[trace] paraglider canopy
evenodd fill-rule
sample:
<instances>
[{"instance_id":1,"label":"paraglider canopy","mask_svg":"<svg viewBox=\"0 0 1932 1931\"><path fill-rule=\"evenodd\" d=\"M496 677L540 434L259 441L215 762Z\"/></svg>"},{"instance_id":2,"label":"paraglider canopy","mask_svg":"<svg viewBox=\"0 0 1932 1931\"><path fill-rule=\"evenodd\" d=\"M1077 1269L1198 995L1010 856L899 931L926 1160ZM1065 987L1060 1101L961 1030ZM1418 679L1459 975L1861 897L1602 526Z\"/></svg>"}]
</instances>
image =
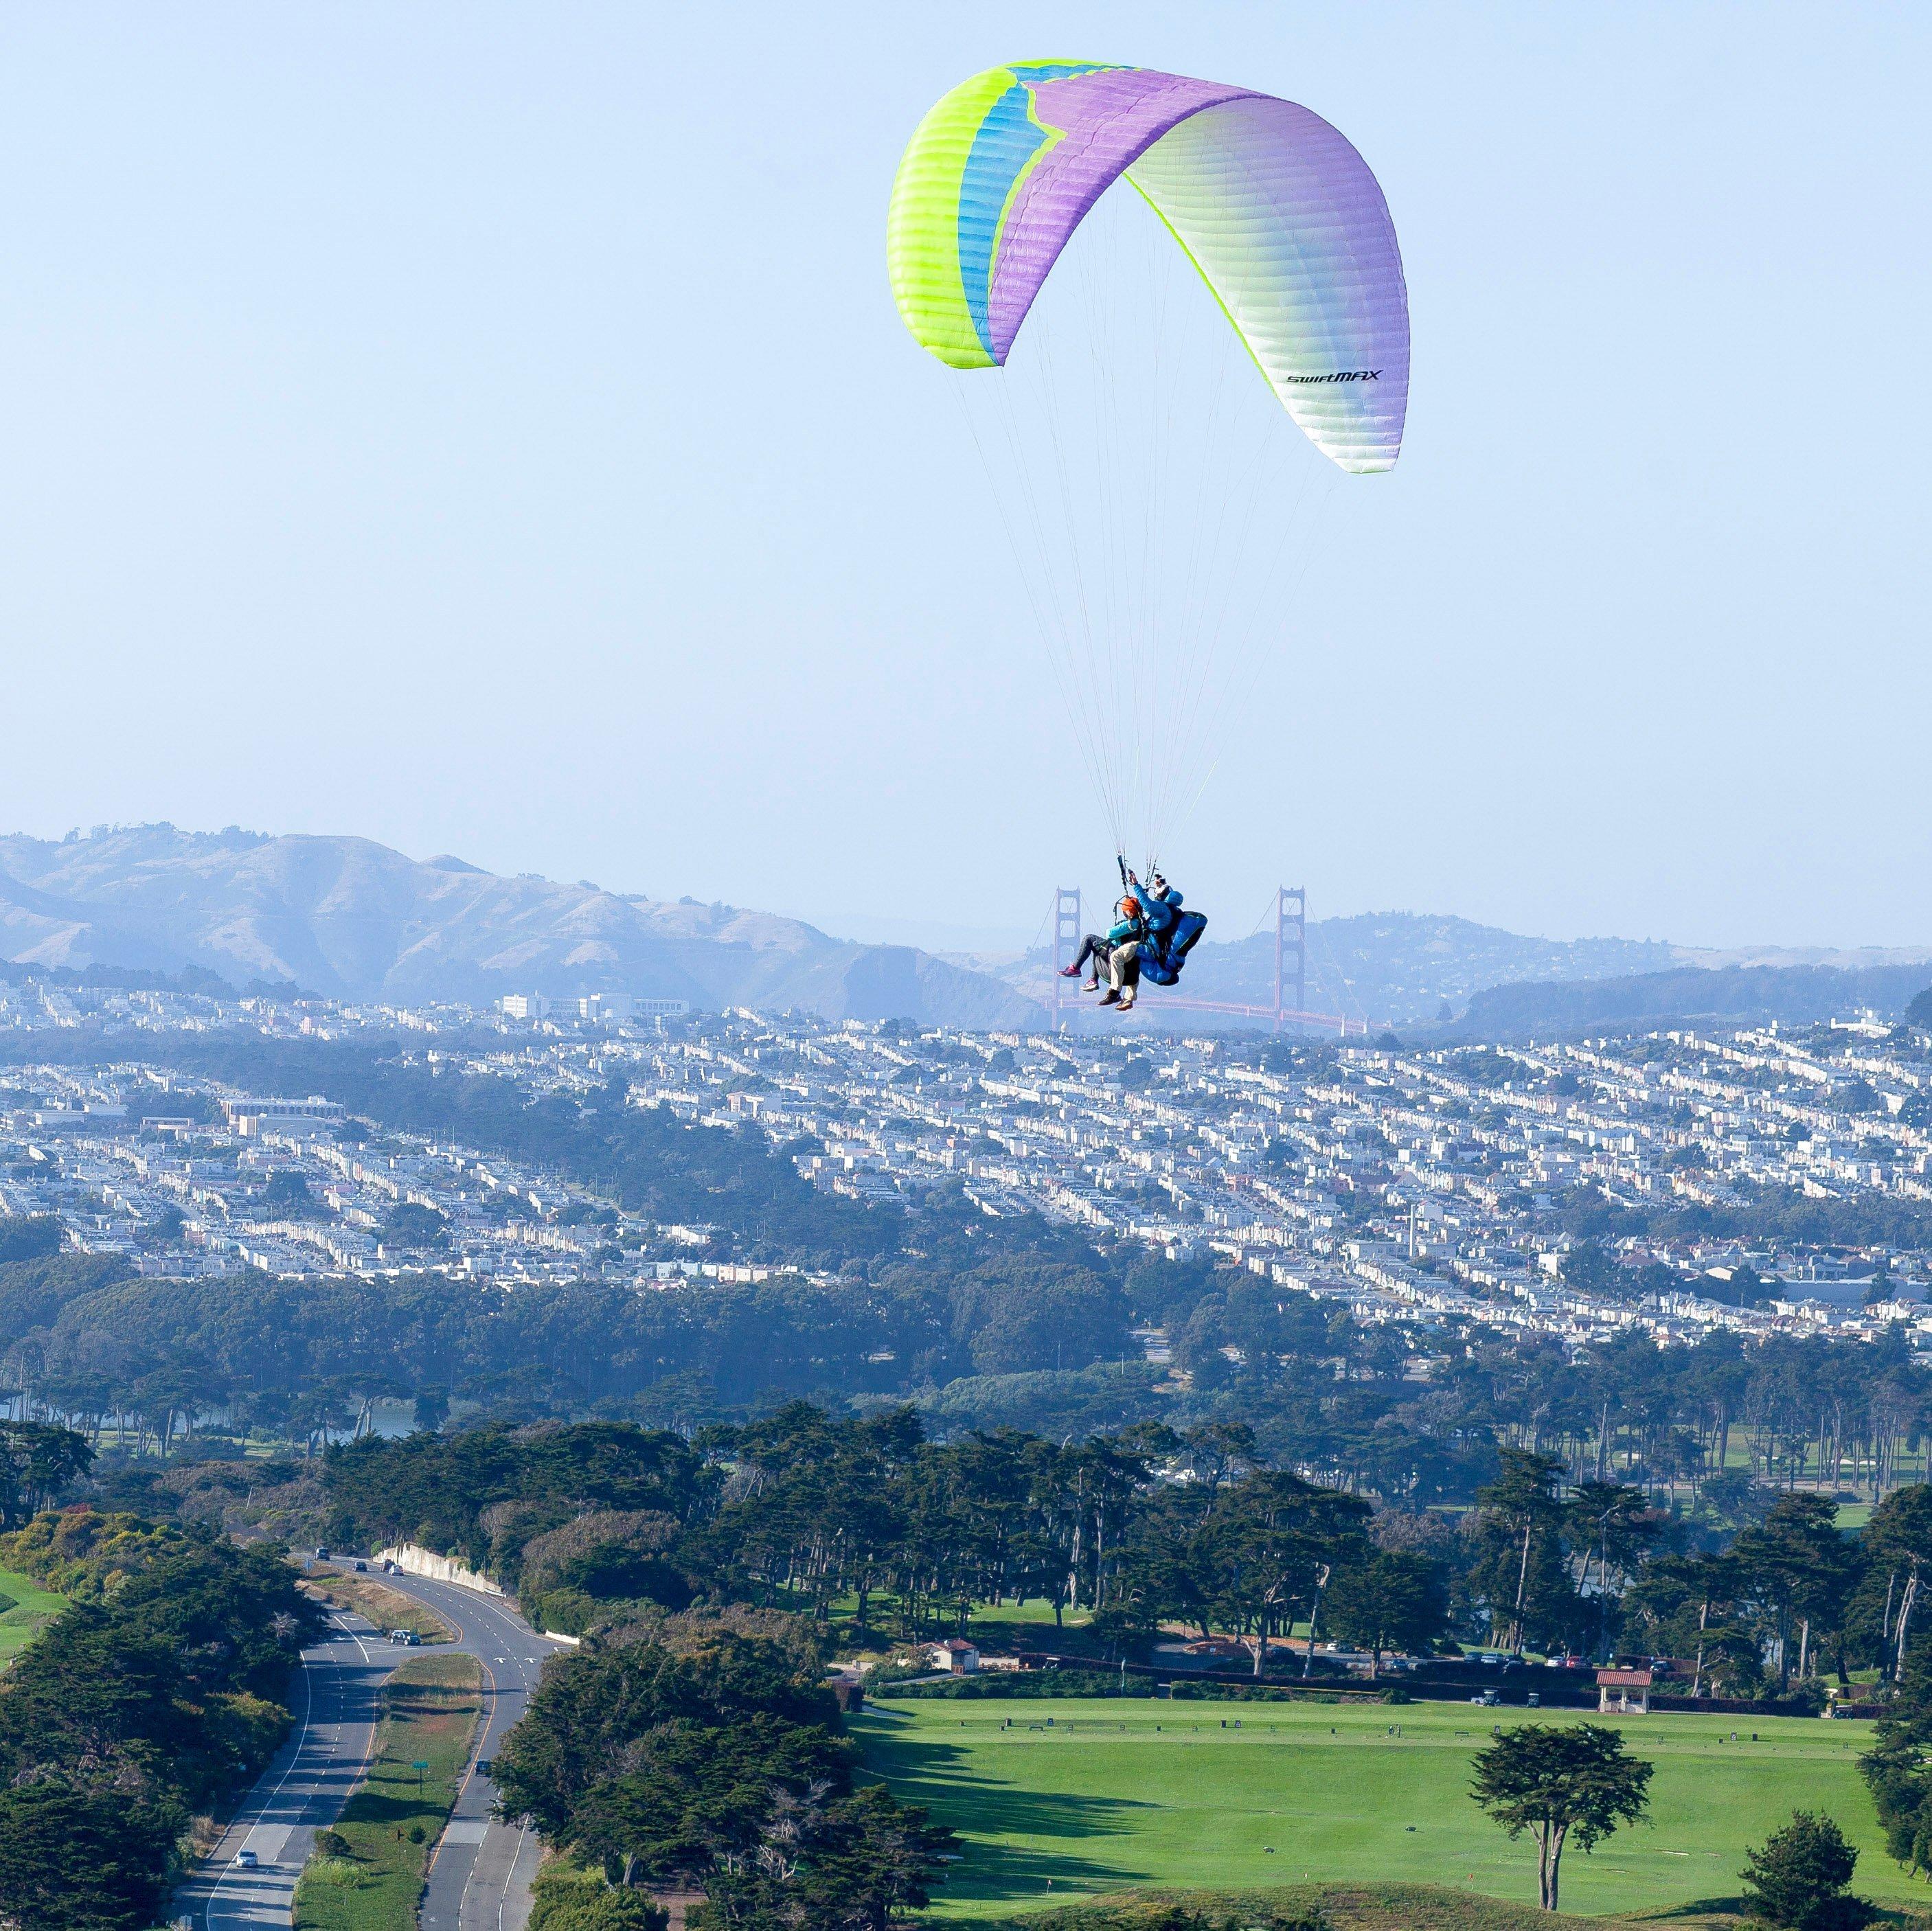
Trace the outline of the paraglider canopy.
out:
<instances>
[{"instance_id":1,"label":"paraglider canopy","mask_svg":"<svg viewBox=\"0 0 1932 1931\"><path fill-rule=\"evenodd\" d=\"M1062 248L1107 187L1123 176L1154 209L1204 280L1283 407L1314 444L1345 472L1368 474L1392 468L1400 451L1408 394L1409 350L1406 292L1394 229L1380 187L1360 154L1334 127L1305 107L1250 90L1140 68L1088 62L1031 61L992 68L952 89L926 114L905 152L894 184L887 231L890 268L899 311L917 340L942 361L961 370L1001 367Z\"/></svg>"}]
</instances>

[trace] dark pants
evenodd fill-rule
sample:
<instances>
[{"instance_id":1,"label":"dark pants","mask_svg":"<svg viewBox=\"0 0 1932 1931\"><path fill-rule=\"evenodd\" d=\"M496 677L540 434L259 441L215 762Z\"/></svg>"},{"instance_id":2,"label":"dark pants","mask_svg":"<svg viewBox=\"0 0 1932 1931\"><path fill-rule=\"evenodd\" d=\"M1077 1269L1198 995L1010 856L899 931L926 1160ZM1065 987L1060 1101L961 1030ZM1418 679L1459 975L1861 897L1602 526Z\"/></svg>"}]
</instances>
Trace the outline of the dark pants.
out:
<instances>
[{"instance_id":1,"label":"dark pants","mask_svg":"<svg viewBox=\"0 0 1932 1931\"><path fill-rule=\"evenodd\" d=\"M1108 942L1103 937L1090 933L1084 936L1079 950L1071 964L1076 971L1087 965L1090 959L1096 961L1096 976L1101 964L1105 964L1108 952Z\"/></svg>"}]
</instances>

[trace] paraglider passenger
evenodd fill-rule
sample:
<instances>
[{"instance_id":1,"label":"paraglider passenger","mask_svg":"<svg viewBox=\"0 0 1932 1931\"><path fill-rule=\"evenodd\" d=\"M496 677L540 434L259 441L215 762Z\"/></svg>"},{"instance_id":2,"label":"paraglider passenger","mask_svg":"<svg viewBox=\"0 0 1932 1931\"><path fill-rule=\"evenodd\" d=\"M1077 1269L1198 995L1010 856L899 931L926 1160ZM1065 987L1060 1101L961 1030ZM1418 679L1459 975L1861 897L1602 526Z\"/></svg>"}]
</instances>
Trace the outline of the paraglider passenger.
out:
<instances>
[{"instance_id":1,"label":"paraglider passenger","mask_svg":"<svg viewBox=\"0 0 1932 1931\"><path fill-rule=\"evenodd\" d=\"M1136 919L1132 928L1132 935L1111 947L1108 964L1109 988L1099 1002L1103 1006L1112 1006L1122 1013L1132 1009L1142 967L1142 955L1146 943L1144 927ZM1130 899L1120 901L1123 911L1135 902Z\"/></svg>"},{"instance_id":2,"label":"paraglider passenger","mask_svg":"<svg viewBox=\"0 0 1932 1931\"><path fill-rule=\"evenodd\" d=\"M1132 898L1123 898L1116 907L1116 921L1105 936L1087 934L1072 963L1060 968L1061 976L1076 977L1084 967L1091 968L1084 989L1090 991L1098 990L1098 975L1103 965L1108 967L1113 995L1102 1003L1116 1003L1121 983L1114 962L1116 953L1135 952L1144 931L1138 906Z\"/></svg>"}]
</instances>

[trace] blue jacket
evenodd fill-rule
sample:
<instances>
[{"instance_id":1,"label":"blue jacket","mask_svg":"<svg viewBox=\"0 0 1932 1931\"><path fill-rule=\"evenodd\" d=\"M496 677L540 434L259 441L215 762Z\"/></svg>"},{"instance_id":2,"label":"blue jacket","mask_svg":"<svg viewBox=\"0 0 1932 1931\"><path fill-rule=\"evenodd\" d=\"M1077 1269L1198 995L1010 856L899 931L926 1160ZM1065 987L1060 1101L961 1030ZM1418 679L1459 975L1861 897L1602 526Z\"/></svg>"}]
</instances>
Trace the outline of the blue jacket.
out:
<instances>
[{"instance_id":1,"label":"blue jacket","mask_svg":"<svg viewBox=\"0 0 1932 1931\"><path fill-rule=\"evenodd\" d=\"M1145 886L1137 882L1130 887L1130 893L1141 910L1148 940L1158 946L1166 932L1172 928L1181 902L1181 894L1170 886L1163 898L1155 897Z\"/></svg>"}]
</instances>

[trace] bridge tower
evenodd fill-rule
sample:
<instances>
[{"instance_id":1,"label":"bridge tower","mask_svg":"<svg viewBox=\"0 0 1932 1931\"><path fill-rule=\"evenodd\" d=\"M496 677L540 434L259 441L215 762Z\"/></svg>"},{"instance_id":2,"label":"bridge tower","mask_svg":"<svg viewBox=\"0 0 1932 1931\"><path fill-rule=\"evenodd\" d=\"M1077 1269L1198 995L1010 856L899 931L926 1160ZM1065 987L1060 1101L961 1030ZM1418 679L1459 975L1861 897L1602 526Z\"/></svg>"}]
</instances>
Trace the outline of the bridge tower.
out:
<instances>
[{"instance_id":1,"label":"bridge tower","mask_svg":"<svg viewBox=\"0 0 1932 1931\"><path fill-rule=\"evenodd\" d=\"M1306 895L1305 888L1281 886L1277 891L1274 1014L1275 1028L1280 1030L1286 1015L1292 1012L1298 1020L1306 1012Z\"/></svg>"},{"instance_id":2,"label":"bridge tower","mask_svg":"<svg viewBox=\"0 0 1932 1931\"><path fill-rule=\"evenodd\" d=\"M1081 1009L1076 982L1060 976L1077 955L1083 934L1082 895L1078 887L1057 889L1054 914L1054 979L1052 1014L1055 1030L1069 1030L1069 1015Z\"/></svg>"}]
</instances>

